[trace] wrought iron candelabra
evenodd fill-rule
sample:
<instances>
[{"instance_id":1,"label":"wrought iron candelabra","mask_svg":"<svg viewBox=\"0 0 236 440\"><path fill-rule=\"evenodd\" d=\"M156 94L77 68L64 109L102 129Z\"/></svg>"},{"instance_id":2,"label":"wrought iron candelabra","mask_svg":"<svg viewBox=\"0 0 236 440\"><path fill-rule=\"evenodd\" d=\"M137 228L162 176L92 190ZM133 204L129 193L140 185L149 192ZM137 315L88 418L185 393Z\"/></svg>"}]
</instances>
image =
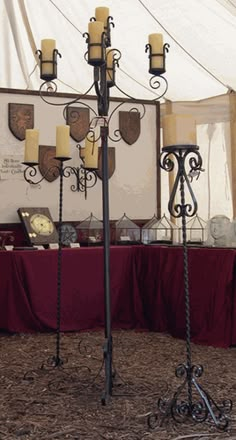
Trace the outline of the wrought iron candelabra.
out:
<instances>
[{"instance_id":1,"label":"wrought iron candelabra","mask_svg":"<svg viewBox=\"0 0 236 440\"><path fill-rule=\"evenodd\" d=\"M110 238L109 207L108 138L115 142L120 140L119 130L115 130L113 138L109 133L109 122L115 112L123 103L118 104L109 117L110 89L114 86L133 102L139 102L134 98L126 93L117 86L115 76L121 55L119 50L110 48L111 44L111 28L114 27L113 19L109 14L108 8L98 8L101 17L91 17L89 25L89 32L84 34L88 49L85 55L87 62L93 67L94 77L91 87L82 95L64 104L65 110L71 105L79 103L89 108L95 115L90 124L87 136L93 131L94 118L99 125L102 155L102 195L103 217L104 257L104 303L105 325L105 338L103 350L103 355L105 371L105 385L101 400L102 404L106 404L112 394L113 384L113 346L111 324L110 266ZM167 81L162 75L165 71L165 58L169 48L168 44L163 44L158 34L152 34L157 36L158 42L146 44L146 52L149 52L149 72L152 76L149 82L151 88L158 92L154 101L158 100L165 94L168 87ZM56 105L49 100L58 89L54 81L57 77L57 58L62 56L54 46L47 54L42 50L37 51L40 63L40 77L44 81L40 88L40 94L43 100L49 104ZM81 183L81 170L70 167L63 168L61 163L60 172L60 194L62 194L62 183L63 177L67 177L71 174L75 174L77 178L77 189L89 187L90 175L85 171L85 180ZM91 91L94 86L97 99L97 113L87 104L81 101ZM60 230L59 226L59 248L58 269L58 279L61 279L61 253ZM58 335L60 330L59 310L60 306L60 281L58 281ZM59 336L58 342L56 362L60 363L59 348ZM31 179L34 172L31 166L28 182L33 183ZM42 93L45 87L49 94ZM60 199L60 213L62 206L62 199ZM98 38L98 28L102 29ZM143 105L144 111L140 119L145 115L145 109Z\"/></svg>"},{"instance_id":2,"label":"wrought iron candelabra","mask_svg":"<svg viewBox=\"0 0 236 440\"><path fill-rule=\"evenodd\" d=\"M95 186L97 181L97 177L96 173L92 170L87 169L80 165L79 167L69 166L69 165L61 167L60 165L56 166L56 165L51 166L42 174L41 170L41 177L37 178L39 173L36 167L39 164L35 163L23 162L27 166L24 170L24 178L29 184L33 185L37 185L47 178L48 175L52 174L56 177L60 176L62 173L62 177L69 178L73 175L76 177L76 183L71 185L70 189L74 192L80 192L84 193L85 199L87 199L87 193L89 189ZM62 159L63 158L54 158L60 161L69 160L70 157Z\"/></svg>"},{"instance_id":3,"label":"wrought iron candelabra","mask_svg":"<svg viewBox=\"0 0 236 440\"><path fill-rule=\"evenodd\" d=\"M60 346L61 324L61 282L62 260L62 225L63 203L63 177L69 177L74 170L70 167L63 167L63 162L69 160L69 158L60 158L58 167L55 165L47 169L47 173L52 173L60 178L59 193L59 210L58 233L58 243L57 276L57 299L56 322L56 349L55 354L50 361L50 365L53 366L58 367L63 365L63 361L60 355ZM37 176L37 170L34 163L30 164L28 162L24 164L28 166L26 168L24 171L24 178L28 183L36 185L46 178L46 174L40 179L36 181L34 178Z\"/></svg>"},{"instance_id":4,"label":"wrought iron candelabra","mask_svg":"<svg viewBox=\"0 0 236 440\"><path fill-rule=\"evenodd\" d=\"M161 425L166 418L171 417L178 423L183 422L189 418L197 422L211 421L216 425L218 429L226 430L229 422L228 415L232 408L232 404L231 400L225 400L218 405L204 388L198 383L197 379L201 377L203 373L203 366L192 364L191 345L190 293L189 287L188 249L186 235L186 218L194 216L197 212L197 201L192 190L188 176L197 175L202 171L202 159L197 145L174 145L172 146L163 147L160 162L161 168L169 172L173 171L176 163L177 169L175 180L168 204L168 209L171 215L176 218L181 218L182 222L183 262L185 305L186 347L186 363L177 366L175 372L176 377L183 379L183 383L178 388L171 399L160 398L157 403L159 412L151 413L148 417L148 423L151 429ZM180 203L174 204L178 189L180 192ZM186 166L187 161L191 172L187 173ZM186 188L188 191L188 202L186 202Z\"/></svg>"}]
</instances>

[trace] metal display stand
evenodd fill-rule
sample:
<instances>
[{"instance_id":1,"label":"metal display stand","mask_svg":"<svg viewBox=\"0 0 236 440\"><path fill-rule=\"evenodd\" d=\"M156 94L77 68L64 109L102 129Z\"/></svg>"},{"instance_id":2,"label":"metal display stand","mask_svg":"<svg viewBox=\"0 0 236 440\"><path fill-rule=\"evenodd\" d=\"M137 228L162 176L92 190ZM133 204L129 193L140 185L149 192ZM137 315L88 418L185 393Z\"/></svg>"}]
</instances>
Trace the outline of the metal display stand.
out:
<instances>
[{"instance_id":1,"label":"metal display stand","mask_svg":"<svg viewBox=\"0 0 236 440\"><path fill-rule=\"evenodd\" d=\"M116 111L124 102L119 103L112 111L108 118L110 95L110 89L115 86L122 94L132 102L132 111L136 110L133 104L139 101L126 93L117 86L115 77L116 69L119 65L121 54L118 49L111 49L111 28L114 27L113 19L109 14L104 23L104 30L101 34L100 41L92 42L91 36L88 32L83 35L86 39L88 49L85 55L85 59L93 68L93 82L90 88L86 92L74 99L61 105L65 107L64 112L70 106L81 102L95 114L95 116L90 123L89 130L87 135L93 131L94 126L100 125L100 134L102 154L102 195L103 217L104 257L104 295L105 325L104 334L105 338L103 350L103 359L105 370L105 380L104 391L101 398L101 402L105 405L109 400L112 394L114 373L112 369L113 343L112 339L111 322L110 266L110 233L109 210L109 186L108 181L109 177L108 162L108 138L117 143L121 139L119 129L115 130L114 137L109 134L109 124L112 117ZM151 88L158 92L153 102L161 99L167 91L168 85L167 80L162 75L166 72L165 63L165 56L169 49L169 45L165 43L158 53L152 52L152 45L146 44L145 51L149 53L149 72L152 76L149 82ZM54 105L58 105L49 100L57 91L57 87L54 81L57 77L57 58L62 56L55 48L50 59L43 59L43 54L41 50L37 51L40 63L40 78L44 81L40 88L40 96L47 104ZM60 284L61 274L60 237L59 239L58 270L58 306L57 310L58 324L57 348L56 352L55 363L60 364L59 340L60 328ZM87 104L80 100L85 99L94 86L97 98L97 113ZM71 172L77 176L77 184L80 180L77 172L71 168ZM139 104L143 107L143 114L140 118L141 120L145 113L145 108L143 104ZM90 22L96 21L96 17L91 17ZM87 179L84 186L86 188L90 179ZM45 73L44 65L47 64L47 72ZM92 57L95 50L97 58ZM80 185L77 190L82 190ZM46 87L46 93L42 91ZM158 59L158 63L154 62Z\"/></svg>"},{"instance_id":2,"label":"metal display stand","mask_svg":"<svg viewBox=\"0 0 236 440\"><path fill-rule=\"evenodd\" d=\"M173 171L176 163L177 165L177 170L172 192L171 193L168 205L168 209L172 217L181 218L182 224L183 258L184 287L185 303L186 346L186 363L177 366L175 372L176 377L183 379L183 383L179 386L171 399L160 398L157 403L158 409L157 413L151 413L148 417L148 424L150 428L154 429L157 425L161 426L166 418L170 417L179 423L183 422L190 418L196 422L211 421L219 430L226 430L229 422L228 415L232 408L232 404L231 400L225 400L218 405L204 388L199 384L197 379L201 377L203 373L203 366L192 364L191 343L191 324L190 307L189 274L188 249L186 235L186 218L194 216L197 212L197 202L191 187L188 176L194 172L202 172L202 159L197 145L172 145L174 146L163 147L160 162L161 168L168 172ZM180 193L180 203L174 204L178 189ZM190 174L186 170L186 161L190 170ZM186 202L186 188L188 192L188 202Z\"/></svg>"}]
</instances>

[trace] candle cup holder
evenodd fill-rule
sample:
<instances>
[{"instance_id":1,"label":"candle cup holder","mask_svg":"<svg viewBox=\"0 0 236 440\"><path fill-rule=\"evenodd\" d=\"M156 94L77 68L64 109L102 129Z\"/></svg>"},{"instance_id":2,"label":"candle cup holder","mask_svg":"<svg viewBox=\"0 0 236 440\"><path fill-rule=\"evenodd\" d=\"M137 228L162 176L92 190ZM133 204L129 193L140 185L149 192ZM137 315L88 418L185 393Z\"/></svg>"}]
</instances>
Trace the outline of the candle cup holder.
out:
<instances>
[{"instance_id":1,"label":"candle cup holder","mask_svg":"<svg viewBox=\"0 0 236 440\"><path fill-rule=\"evenodd\" d=\"M119 67L119 61L121 57L121 53L119 50L115 49L108 49L108 51L106 53L106 61L109 53L112 53L113 60L112 61L112 67L106 67L106 72L107 72L106 76L107 80L107 84L108 88L115 86L116 80L116 67Z\"/></svg>"},{"instance_id":2,"label":"candle cup holder","mask_svg":"<svg viewBox=\"0 0 236 440\"><path fill-rule=\"evenodd\" d=\"M155 76L159 76L166 72L166 52L169 52L169 47L170 47L168 43L163 44L163 51L160 53L153 53L152 51L152 47L150 44L146 44L145 51L146 52L150 51L149 52L149 57L148 55L149 61L149 73ZM153 67L153 62L156 60L160 60L160 63L161 67Z\"/></svg>"},{"instance_id":3,"label":"candle cup holder","mask_svg":"<svg viewBox=\"0 0 236 440\"><path fill-rule=\"evenodd\" d=\"M88 46L87 59L88 64L89 64L95 67L96 66L100 66L104 64L105 62L105 48L106 46L105 41L106 35L104 31L101 35L101 41L97 43L91 43L90 41L90 37L89 33L84 33L82 37L86 38L86 42ZM96 48L99 49L99 55L101 55L96 57L91 57L91 50Z\"/></svg>"},{"instance_id":4,"label":"candle cup holder","mask_svg":"<svg viewBox=\"0 0 236 440\"><path fill-rule=\"evenodd\" d=\"M226 430L229 424L229 420L228 416L232 408L232 401L228 399L217 404L210 395L196 380L203 375L203 367L200 365L197 366L192 364L191 348L191 331L190 308L189 280L188 263L188 249L186 235L186 217L193 217L197 211L197 201L192 190L186 170L186 161L188 160L191 175L196 172L202 172L202 159L197 145L172 145L174 146L163 147L160 162L161 168L169 172L174 169L176 160L177 166L177 172L173 187L168 204L168 208L171 215L176 218L181 218L182 222L183 259L184 277L185 311L186 339L186 364L182 364L177 367L175 373L177 378L183 378L183 382L169 400L165 398L160 398L157 403L158 412L150 413L148 417L148 425L152 429L158 426L162 426L165 419L170 418L179 423L184 422L188 419L192 419L195 422L201 422L210 421L220 430ZM187 187L190 198L190 202L186 203L185 198L185 188ZM178 189L180 192L180 203L174 204Z\"/></svg>"},{"instance_id":5,"label":"candle cup holder","mask_svg":"<svg viewBox=\"0 0 236 440\"><path fill-rule=\"evenodd\" d=\"M112 16L108 16L106 26L104 26L105 34L106 34L105 41L106 47L110 47L111 45L111 27L114 27L113 17Z\"/></svg>"},{"instance_id":6,"label":"candle cup holder","mask_svg":"<svg viewBox=\"0 0 236 440\"><path fill-rule=\"evenodd\" d=\"M42 57L42 51L40 50L38 50L34 53L38 55L40 62L40 78L44 81L49 82L57 78L57 59L58 55L61 59L61 55L57 49L54 49L53 51L53 55L52 59L48 60L43 60ZM51 66L51 73L43 73L43 68L45 64L49 64L47 65Z\"/></svg>"},{"instance_id":7,"label":"candle cup holder","mask_svg":"<svg viewBox=\"0 0 236 440\"><path fill-rule=\"evenodd\" d=\"M39 163L37 162L31 162L25 161L21 163L27 167L31 167L32 168L36 166L38 166Z\"/></svg>"}]
</instances>

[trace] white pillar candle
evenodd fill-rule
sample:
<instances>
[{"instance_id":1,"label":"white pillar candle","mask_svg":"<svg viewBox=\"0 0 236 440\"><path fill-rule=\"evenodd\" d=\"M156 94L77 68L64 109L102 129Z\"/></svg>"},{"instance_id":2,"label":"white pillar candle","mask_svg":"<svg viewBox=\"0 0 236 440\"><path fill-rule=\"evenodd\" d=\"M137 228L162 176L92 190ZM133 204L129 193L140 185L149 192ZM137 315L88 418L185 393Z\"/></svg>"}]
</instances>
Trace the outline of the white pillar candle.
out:
<instances>
[{"instance_id":1,"label":"white pillar candle","mask_svg":"<svg viewBox=\"0 0 236 440\"><path fill-rule=\"evenodd\" d=\"M45 39L41 41L42 62L43 61L51 61L48 63L42 63L41 73L42 75L49 74L53 74L53 52L56 47L56 41L53 39Z\"/></svg>"},{"instance_id":2,"label":"white pillar candle","mask_svg":"<svg viewBox=\"0 0 236 440\"><path fill-rule=\"evenodd\" d=\"M94 135L89 135L85 140L85 148L83 148L82 157L83 155L84 168L91 169L97 169L98 167L98 147L97 143L94 139Z\"/></svg>"},{"instance_id":3,"label":"white pillar candle","mask_svg":"<svg viewBox=\"0 0 236 440\"><path fill-rule=\"evenodd\" d=\"M69 158L70 156L70 147L69 143L70 137L70 127L71 126L67 125L56 126L56 157L59 158Z\"/></svg>"},{"instance_id":4,"label":"white pillar candle","mask_svg":"<svg viewBox=\"0 0 236 440\"><path fill-rule=\"evenodd\" d=\"M25 143L24 162L27 163L33 163L37 164L38 162L39 142L39 130L35 129L26 129L25 132Z\"/></svg>"},{"instance_id":5,"label":"white pillar candle","mask_svg":"<svg viewBox=\"0 0 236 440\"><path fill-rule=\"evenodd\" d=\"M107 20L109 16L109 8L107 7L97 7L95 10L95 15L96 21L102 22L105 28L107 27Z\"/></svg>"},{"instance_id":6,"label":"white pillar candle","mask_svg":"<svg viewBox=\"0 0 236 440\"><path fill-rule=\"evenodd\" d=\"M163 133L163 146L178 145L185 145L187 144L196 145L196 123L194 118L192 115L184 114L170 114L163 117L162 121Z\"/></svg>"},{"instance_id":7,"label":"white pillar candle","mask_svg":"<svg viewBox=\"0 0 236 440\"><path fill-rule=\"evenodd\" d=\"M149 37L149 43L151 47L151 53L154 54L163 54L163 38L162 34L154 33L156 34L150 34ZM163 62L164 58L161 56L153 56L151 59L151 68L163 68Z\"/></svg>"},{"instance_id":8,"label":"white pillar candle","mask_svg":"<svg viewBox=\"0 0 236 440\"><path fill-rule=\"evenodd\" d=\"M96 22L90 22L88 25L88 31L90 39L90 44L92 44L97 43L101 45L102 41L102 34L104 30L104 26L102 22L98 21L94 21ZM100 46L93 46L89 48L89 56L91 60L94 59L102 59L103 57L103 51Z\"/></svg>"}]
</instances>

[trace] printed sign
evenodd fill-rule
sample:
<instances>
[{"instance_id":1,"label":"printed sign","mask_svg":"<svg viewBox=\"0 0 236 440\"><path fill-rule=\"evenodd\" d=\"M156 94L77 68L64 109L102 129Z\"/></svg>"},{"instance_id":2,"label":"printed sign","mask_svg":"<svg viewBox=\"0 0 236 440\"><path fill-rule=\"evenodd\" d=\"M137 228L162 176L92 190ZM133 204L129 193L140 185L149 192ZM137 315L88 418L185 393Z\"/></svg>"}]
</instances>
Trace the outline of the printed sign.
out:
<instances>
[{"instance_id":1,"label":"printed sign","mask_svg":"<svg viewBox=\"0 0 236 440\"><path fill-rule=\"evenodd\" d=\"M23 180L24 178L23 174L24 172L25 167L22 163L22 157L20 156L16 156L10 155L8 156L0 157L0 180L9 180L18 179Z\"/></svg>"}]
</instances>

